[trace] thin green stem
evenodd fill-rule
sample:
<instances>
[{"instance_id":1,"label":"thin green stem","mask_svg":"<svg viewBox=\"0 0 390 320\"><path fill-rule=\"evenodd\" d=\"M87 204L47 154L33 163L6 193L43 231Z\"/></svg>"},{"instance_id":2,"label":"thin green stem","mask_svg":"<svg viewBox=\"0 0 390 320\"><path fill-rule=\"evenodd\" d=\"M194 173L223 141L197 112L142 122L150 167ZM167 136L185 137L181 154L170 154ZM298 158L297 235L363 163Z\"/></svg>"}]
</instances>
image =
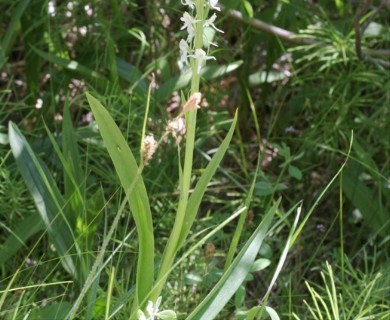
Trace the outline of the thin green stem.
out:
<instances>
[{"instance_id":1,"label":"thin green stem","mask_svg":"<svg viewBox=\"0 0 390 320\"><path fill-rule=\"evenodd\" d=\"M343 220L343 194L342 190L343 186L343 175L340 176L339 195L339 211L340 235L340 249L341 269L341 273L342 287L343 293L344 295L345 281L345 274L344 253L344 241Z\"/></svg>"},{"instance_id":2,"label":"thin green stem","mask_svg":"<svg viewBox=\"0 0 390 320\"><path fill-rule=\"evenodd\" d=\"M173 228L163 255L161 264L156 281L158 284L153 291L150 297L150 301L156 301L159 296L166 281L167 276L174 261L175 256L179 248L179 243L181 232L185 219L191 181L194 149L196 128L196 120L197 110L195 109L186 113L186 125L187 131L185 152L184 163L181 182L180 183L180 198ZM200 21L196 25L195 30L194 49L201 49L203 45L203 35L204 5L204 0L198 0L196 4L196 19ZM197 72L197 67L195 59L191 59L192 76L191 87L191 95L199 91L200 76Z\"/></svg>"}]
</instances>

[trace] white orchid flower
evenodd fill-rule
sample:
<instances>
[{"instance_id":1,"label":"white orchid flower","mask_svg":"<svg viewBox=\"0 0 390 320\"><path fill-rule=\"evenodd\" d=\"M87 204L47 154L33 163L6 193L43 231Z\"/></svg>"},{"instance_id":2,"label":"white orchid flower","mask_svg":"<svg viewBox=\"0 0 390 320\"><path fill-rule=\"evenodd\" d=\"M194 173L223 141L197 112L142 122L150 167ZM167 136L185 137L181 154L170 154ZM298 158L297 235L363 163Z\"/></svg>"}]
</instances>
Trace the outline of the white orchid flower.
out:
<instances>
[{"instance_id":1,"label":"white orchid flower","mask_svg":"<svg viewBox=\"0 0 390 320\"><path fill-rule=\"evenodd\" d=\"M184 63L188 63L188 57L187 59L189 52L190 54L190 49L188 43L184 40L182 38L179 44L180 52L180 61Z\"/></svg>"},{"instance_id":2,"label":"white orchid flower","mask_svg":"<svg viewBox=\"0 0 390 320\"><path fill-rule=\"evenodd\" d=\"M195 23L199 22L201 20L197 20L193 17L187 12L184 12L183 16L179 19L184 22L184 24L181 28L181 30L186 29L187 29L188 34L187 41L189 43L191 43L195 35Z\"/></svg>"},{"instance_id":3,"label":"white orchid flower","mask_svg":"<svg viewBox=\"0 0 390 320\"><path fill-rule=\"evenodd\" d=\"M209 18L210 19L204 21L204 27L212 27L217 31L223 33L224 33L223 31L219 29L214 25L214 21L215 21L217 17L215 13Z\"/></svg>"},{"instance_id":4,"label":"white orchid flower","mask_svg":"<svg viewBox=\"0 0 390 320\"><path fill-rule=\"evenodd\" d=\"M218 7L217 8L218 0L209 0L208 3L209 1L209 6L213 9L218 11L222 10Z\"/></svg>"},{"instance_id":5,"label":"white orchid flower","mask_svg":"<svg viewBox=\"0 0 390 320\"><path fill-rule=\"evenodd\" d=\"M197 66L197 73L200 74L200 71L202 67L204 61L206 61L212 59L216 60L216 58L212 56L207 56L206 52L204 50L200 49L196 49L194 54L192 55L188 55L188 56L193 58L196 60Z\"/></svg>"},{"instance_id":6,"label":"white orchid flower","mask_svg":"<svg viewBox=\"0 0 390 320\"><path fill-rule=\"evenodd\" d=\"M193 17L187 12L184 12L183 16L179 19L184 22L184 24L181 28L181 30L191 28L191 27L194 28L195 23L199 21L200 20L197 20Z\"/></svg>"}]
</instances>

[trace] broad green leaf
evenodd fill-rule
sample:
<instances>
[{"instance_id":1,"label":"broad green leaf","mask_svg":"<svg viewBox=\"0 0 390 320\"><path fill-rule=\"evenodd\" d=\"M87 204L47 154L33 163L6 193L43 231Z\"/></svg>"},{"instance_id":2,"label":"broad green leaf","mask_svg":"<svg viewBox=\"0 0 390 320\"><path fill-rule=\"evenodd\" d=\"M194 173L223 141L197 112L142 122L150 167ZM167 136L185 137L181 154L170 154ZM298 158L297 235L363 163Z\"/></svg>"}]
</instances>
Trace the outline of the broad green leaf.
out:
<instances>
[{"instance_id":1,"label":"broad green leaf","mask_svg":"<svg viewBox=\"0 0 390 320\"><path fill-rule=\"evenodd\" d=\"M11 230L12 232L5 240L2 244L0 248L0 265L4 264L9 259L17 253L21 247L26 246L25 243L30 237L36 234L36 233L45 229L45 225L42 219L35 213L35 212L31 213L22 220ZM5 230L1 232L6 233ZM0 224L0 229L2 228Z\"/></svg>"},{"instance_id":2,"label":"broad green leaf","mask_svg":"<svg viewBox=\"0 0 390 320\"><path fill-rule=\"evenodd\" d=\"M217 151L207 166L195 187L193 192L190 197L188 201L186 212L186 218L181 232L180 239L178 243L178 248L180 248L187 236L195 219L197 213L202 200L204 194L210 181L217 169L223 157L227 150L233 135L237 120L238 112L236 113L230 128L225 138L221 144Z\"/></svg>"},{"instance_id":3,"label":"broad green leaf","mask_svg":"<svg viewBox=\"0 0 390 320\"><path fill-rule=\"evenodd\" d=\"M234 294L243 282L251 267L257 255L270 226L274 215L280 203L280 198L269 210L265 215L261 223L251 236L220 280L211 291L198 306L188 317L187 320L193 319L202 320L214 319L229 301Z\"/></svg>"},{"instance_id":4,"label":"broad green leaf","mask_svg":"<svg viewBox=\"0 0 390 320\"><path fill-rule=\"evenodd\" d=\"M23 178L33 198L39 213L47 228L49 234L65 268L73 277L77 279L77 272L73 258L74 248L73 250L74 240L73 234L66 217L64 215L63 210L65 202L46 166L38 159L28 143L15 124L9 122L9 136L11 149Z\"/></svg>"},{"instance_id":5,"label":"broad green leaf","mask_svg":"<svg viewBox=\"0 0 390 320\"><path fill-rule=\"evenodd\" d=\"M88 93L86 93L87 98L99 128L100 133L109 153L122 186L128 198L129 203L137 228L139 243L139 248L137 272L137 294L139 302L144 301L152 288L154 275L154 244L153 225L148 195L135 158L120 130L108 112L98 100Z\"/></svg>"},{"instance_id":6,"label":"broad green leaf","mask_svg":"<svg viewBox=\"0 0 390 320\"><path fill-rule=\"evenodd\" d=\"M272 83L278 81L280 81L286 78L286 75L282 72L268 71L270 72L264 71L259 71L255 73L254 73L249 76L249 86L254 87L252 86L257 86L261 84L268 83Z\"/></svg>"}]
</instances>

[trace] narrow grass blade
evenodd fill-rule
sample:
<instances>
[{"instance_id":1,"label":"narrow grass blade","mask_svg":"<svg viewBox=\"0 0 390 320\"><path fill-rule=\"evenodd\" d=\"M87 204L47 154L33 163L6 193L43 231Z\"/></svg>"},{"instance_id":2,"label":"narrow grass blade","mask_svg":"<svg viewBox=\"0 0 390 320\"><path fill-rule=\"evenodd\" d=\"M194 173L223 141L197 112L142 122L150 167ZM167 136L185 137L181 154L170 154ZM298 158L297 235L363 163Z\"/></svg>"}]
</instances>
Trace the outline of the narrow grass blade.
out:
<instances>
[{"instance_id":1,"label":"narrow grass blade","mask_svg":"<svg viewBox=\"0 0 390 320\"><path fill-rule=\"evenodd\" d=\"M200 304L189 316L187 320L193 319L202 320L214 319L228 302L245 279L256 257L273 219L275 213L280 203L280 198L269 210L265 215L261 223L246 243L230 266L216 285L212 290Z\"/></svg>"},{"instance_id":2,"label":"narrow grass blade","mask_svg":"<svg viewBox=\"0 0 390 320\"><path fill-rule=\"evenodd\" d=\"M228 253L227 252L224 268L225 271L229 267L232 261L238 245L244 225L247 215L249 208L250 203L251 203L256 182L260 165L260 150L258 153L258 160L256 168L250 189L246 197L245 201L245 205L247 209L245 211L240 217L238 222L234 233L232 238Z\"/></svg>"},{"instance_id":3,"label":"narrow grass blade","mask_svg":"<svg viewBox=\"0 0 390 320\"><path fill-rule=\"evenodd\" d=\"M13 38L15 37L16 31L20 26L20 19L30 2L30 0L21 0L12 13L12 17L0 46L0 69L2 69L7 60L7 56L11 48Z\"/></svg>"},{"instance_id":4,"label":"narrow grass blade","mask_svg":"<svg viewBox=\"0 0 390 320\"><path fill-rule=\"evenodd\" d=\"M180 236L178 243L178 248L180 248L187 236L195 219L197 213L204 194L206 190L207 186L214 174L227 150L233 135L237 121L238 115L237 111L230 128L225 138L218 149L214 156L205 169L188 201L186 212L186 217Z\"/></svg>"},{"instance_id":5,"label":"narrow grass blade","mask_svg":"<svg viewBox=\"0 0 390 320\"><path fill-rule=\"evenodd\" d=\"M106 307L105 314L105 318L103 319L108 320L109 318L109 317L111 306L112 296L115 278L116 273L115 272L115 267L112 267L112 268L109 279L109 283L107 292Z\"/></svg>"},{"instance_id":6,"label":"narrow grass blade","mask_svg":"<svg viewBox=\"0 0 390 320\"><path fill-rule=\"evenodd\" d=\"M46 226L58 253L61 258L61 262L67 271L77 279L77 272L74 261L72 256L74 240L73 234L68 222L63 212L64 204L64 200L47 168L37 157L15 124L10 122L9 127L9 138L12 151L22 175L33 198L39 213Z\"/></svg>"},{"instance_id":7,"label":"narrow grass blade","mask_svg":"<svg viewBox=\"0 0 390 320\"><path fill-rule=\"evenodd\" d=\"M338 176L340 175L348 161L354 139L353 138L353 132L352 130L351 135L349 149L347 155L347 156L344 162L338 171L328 184L326 186L317 199L306 215L303 221L298 228L294 234L291 241L290 246L294 246L293 245L298 237L302 231L306 223L314 211L315 209L331 186Z\"/></svg>"},{"instance_id":8,"label":"narrow grass blade","mask_svg":"<svg viewBox=\"0 0 390 320\"><path fill-rule=\"evenodd\" d=\"M83 194L85 194L85 182L84 184L85 174L81 166L81 160L77 143L75 131L71 120L69 106L66 104L63 117L62 140L63 155L67 165L64 169L67 167L68 170L65 170L64 175L65 199L69 199L72 211L77 212L79 217L85 210Z\"/></svg>"},{"instance_id":9,"label":"narrow grass blade","mask_svg":"<svg viewBox=\"0 0 390 320\"><path fill-rule=\"evenodd\" d=\"M137 228L139 243L139 247L137 279L137 293L138 301L143 301L152 288L154 275L154 242L153 225L149 201L145 186L142 178L139 174L139 169L135 159L127 143L120 130L108 112L98 100L88 93L87 98L99 128L100 133L106 146L112 160L121 183L128 197L130 206ZM133 190L130 189L132 182L137 179Z\"/></svg>"}]
</instances>

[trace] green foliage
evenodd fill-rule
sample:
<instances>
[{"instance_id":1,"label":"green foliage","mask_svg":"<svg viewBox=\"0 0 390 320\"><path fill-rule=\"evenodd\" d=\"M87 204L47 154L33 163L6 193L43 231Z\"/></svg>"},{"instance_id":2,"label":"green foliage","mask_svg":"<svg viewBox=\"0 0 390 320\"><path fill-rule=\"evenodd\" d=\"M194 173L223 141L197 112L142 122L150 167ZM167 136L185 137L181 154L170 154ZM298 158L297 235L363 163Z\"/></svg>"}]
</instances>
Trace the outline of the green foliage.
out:
<instances>
[{"instance_id":1,"label":"green foliage","mask_svg":"<svg viewBox=\"0 0 390 320\"><path fill-rule=\"evenodd\" d=\"M128 319L136 316L138 309L162 296L160 311L174 309L179 319L192 318L239 319L388 319L390 202L389 185L390 164L389 57L389 10L385 1L255 1L221 0L222 9L215 24L226 33L218 35L212 27L205 31L205 40L219 44L206 51L218 59L209 61L200 73L201 110L190 116L189 143L180 135L181 143L166 135L166 123L176 118L189 95L188 84L196 88L188 67L180 63L179 40L186 37L180 18L186 8L178 1L44 1L0 1L0 228L0 319ZM142 161L142 142L147 132L162 139L147 167ZM291 219L298 205L302 207L302 223Z\"/></svg>"}]
</instances>

